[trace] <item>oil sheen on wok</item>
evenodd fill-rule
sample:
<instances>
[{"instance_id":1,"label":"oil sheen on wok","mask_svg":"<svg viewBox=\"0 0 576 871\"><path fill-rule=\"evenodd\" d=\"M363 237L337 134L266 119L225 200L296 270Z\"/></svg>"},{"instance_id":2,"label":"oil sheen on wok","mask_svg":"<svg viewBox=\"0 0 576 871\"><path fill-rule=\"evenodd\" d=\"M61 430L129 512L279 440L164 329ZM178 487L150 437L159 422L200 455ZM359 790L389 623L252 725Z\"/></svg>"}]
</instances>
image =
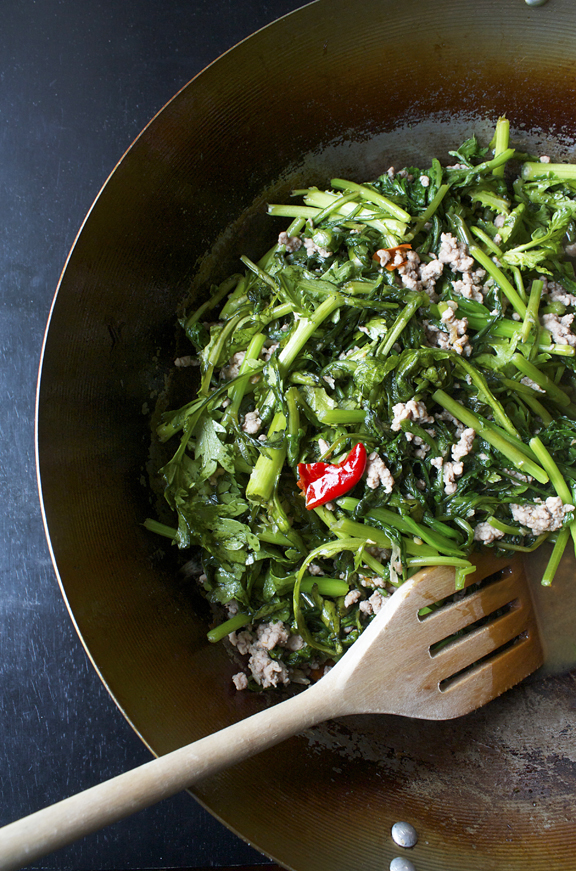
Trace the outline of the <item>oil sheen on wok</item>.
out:
<instances>
[{"instance_id":1,"label":"oil sheen on wok","mask_svg":"<svg viewBox=\"0 0 576 871\"><path fill-rule=\"evenodd\" d=\"M275 245L257 263L243 256L243 270L212 289L207 302L179 319L191 350L174 361L177 369L194 365L199 387L182 408L163 412L154 437L174 450L156 477L175 519L173 527L151 519L145 524L200 560L193 583L215 607L216 618L207 638L230 645L239 664L235 687L257 690L312 682L344 654L396 587L425 565L454 565L457 588L471 570L470 555L485 548L503 556L534 550L546 541L553 546L542 583L550 584L564 550L576 542L576 457L575 346L576 280L570 256L576 252L576 166L553 164L546 155L519 154L510 142L508 121L500 118L491 143L480 144L473 136L451 152L449 166L435 159L429 167L386 168L377 180L364 184L332 178L329 189L296 190L291 204L268 206L271 217L287 219Z\"/></svg>"}]
</instances>

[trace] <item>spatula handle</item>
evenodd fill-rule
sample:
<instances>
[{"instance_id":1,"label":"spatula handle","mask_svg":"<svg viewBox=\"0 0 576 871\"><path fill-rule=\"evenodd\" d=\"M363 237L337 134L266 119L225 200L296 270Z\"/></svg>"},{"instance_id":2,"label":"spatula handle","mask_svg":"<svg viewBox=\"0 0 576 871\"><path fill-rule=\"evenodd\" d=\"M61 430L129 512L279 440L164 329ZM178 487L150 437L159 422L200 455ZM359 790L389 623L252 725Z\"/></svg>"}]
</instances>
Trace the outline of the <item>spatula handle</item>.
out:
<instances>
[{"instance_id":1,"label":"spatula handle","mask_svg":"<svg viewBox=\"0 0 576 871\"><path fill-rule=\"evenodd\" d=\"M223 769L231 766L263 750L332 715L326 693L315 691L319 684L307 691L215 733L21 819L0 829L0 870L18 869L82 837L160 801Z\"/></svg>"}]
</instances>

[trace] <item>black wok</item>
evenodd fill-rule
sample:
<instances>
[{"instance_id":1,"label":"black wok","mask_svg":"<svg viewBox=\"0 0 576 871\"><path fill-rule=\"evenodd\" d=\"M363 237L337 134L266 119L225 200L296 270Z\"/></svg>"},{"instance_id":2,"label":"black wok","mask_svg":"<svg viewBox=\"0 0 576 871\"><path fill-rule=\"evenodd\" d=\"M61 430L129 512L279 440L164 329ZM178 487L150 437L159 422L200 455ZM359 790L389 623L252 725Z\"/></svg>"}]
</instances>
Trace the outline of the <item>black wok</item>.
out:
<instances>
[{"instance_id":1,"label":"black wok","mask_svg":"<svg viewBox=\"0 0 576 871\"><path fill-rule=\"evenodd\" d=\"M487 137L500 114L510 117L514 143L559 158L576 158L576 6L572 0L552 0L538 8L518 0L317 0L244 41L185 87L146 128L113 173L88 216L70 256L55 299L45 345L38 403L38 457L46 525L63 593L87 651L119 707L154 753L164 753L257 710L264 701L231 689L232 664L222 650L207 643L205 609L176 574L176 556L141 526L151 509L146 477L150 411L174 359L174 312L181 299L236 271L241 252L256 257L278 232L278 225L265 215L264 202L285 198L292 187L325 182L333 175L365 181L393 164L426 163L474 132ZM453 723L425 723L390 717L360 717L319 727L201 784L193 793L211 811L260 850L295 871L383 871L400 851L389 834L398 819L414 824L420 839L407 856L419 871L570 871L576 854L574 680L567 674L533 680L478 712Z\"/></svg>"}]
</instances>

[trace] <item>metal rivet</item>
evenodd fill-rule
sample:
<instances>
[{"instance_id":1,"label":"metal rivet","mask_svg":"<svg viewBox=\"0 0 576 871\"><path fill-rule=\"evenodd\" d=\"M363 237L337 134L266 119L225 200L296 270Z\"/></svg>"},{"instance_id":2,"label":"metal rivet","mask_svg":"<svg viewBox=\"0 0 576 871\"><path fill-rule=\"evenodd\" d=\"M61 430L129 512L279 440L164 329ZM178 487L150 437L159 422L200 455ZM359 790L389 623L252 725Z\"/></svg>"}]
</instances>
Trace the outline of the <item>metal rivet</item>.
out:
<instances>
[{"instance_id":1,"label":"metal rivet","mask_svg":"<svg viewBox=\"0 0 576 871\"><path fill-rule=\"evenodd\" d=\"M391 833L393 839L396 844L404 848L410 848L414 847L418 840L418 836L416 830L410 823L404 822L397 822L392 826Z\"/></svg>"},{"instance_id":2,"label":"metal rivet","mask_svg":"<svg viewBox=\"0 0 576 871\"><path fill-rule=\"evenodd\" d=\"M525 3L530 6L541 6L545 5L548 1L549 0L525 0Z\"/></svg>"},{"instance_id":3,"label":"metal rivet","mask_svg":"<svg viewBox=\"0 0 576 871\"><path fill-rule=\"evenodd\" d=\"M397 857L391 860L390 867L390 871L416 871L415 867L412 862L408 860L401 857Z\"/></svg>"}]
</instances>

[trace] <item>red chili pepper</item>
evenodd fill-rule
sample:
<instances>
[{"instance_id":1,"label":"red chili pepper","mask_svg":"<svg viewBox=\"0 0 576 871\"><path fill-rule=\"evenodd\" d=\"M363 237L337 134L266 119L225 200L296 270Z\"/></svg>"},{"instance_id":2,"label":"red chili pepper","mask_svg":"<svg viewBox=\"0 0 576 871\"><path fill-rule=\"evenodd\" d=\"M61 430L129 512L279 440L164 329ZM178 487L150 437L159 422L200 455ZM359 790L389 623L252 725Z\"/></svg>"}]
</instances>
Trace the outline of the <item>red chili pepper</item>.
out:
<instances>
[{"instance_id":1,"label":"red chili pepper","mask_svg":"<svg viewBox=\"0 0 576 871\"><path fill-rule=\"evenodd\" d=\"M386 263L385 267L388 271L392 271L400 266L404 266L407 262L402 253L413 247L408 242L397 246L385 249L380 249L374 253L372 259L376 261L380 260L380 254L386 252L391 255L391 259ZM396 263L394 255L400 252L402 257L401 263Z\"/></svg>"},{"instance_id":2,"label":"red chili pepper","mask_svg":"<svg viewBox=\"0 0 576 871\"><path fill-rule=\"evenodd\" d=\"M298 487L304 491L306 496L306 506L309 510L324 504L343 495L355 486L361 478L366 466L367 456L364 444L359 441L344 460L338 464L329 464L321 462L306 464L302 463L298 464L298 470L299 476Z\"/></svg>"}]
</instances>

